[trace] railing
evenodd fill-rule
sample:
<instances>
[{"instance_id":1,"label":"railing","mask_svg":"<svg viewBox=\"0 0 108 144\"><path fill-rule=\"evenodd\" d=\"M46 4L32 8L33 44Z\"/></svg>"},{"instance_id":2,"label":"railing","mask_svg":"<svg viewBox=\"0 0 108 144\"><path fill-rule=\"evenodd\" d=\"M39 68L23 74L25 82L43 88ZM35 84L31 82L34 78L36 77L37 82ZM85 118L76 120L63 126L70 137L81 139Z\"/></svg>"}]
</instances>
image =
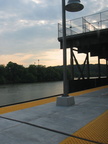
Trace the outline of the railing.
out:
<instances>
[{"instance_id":1,"label":"railing","mask_svg":"<svg viewBox=\"0 0 108 144\"><path fill-rule=\"evenodd\" d=\"M99 30L108 28L108 10L106 11L105 11L91 15L75 19L68 21L66 21L66 36L69 36L82 33L86 33L87 32ZM63 36L62 28L62 24L60 22L58 25L58 36L59 38Z\"/></svg>"}]
</instances>

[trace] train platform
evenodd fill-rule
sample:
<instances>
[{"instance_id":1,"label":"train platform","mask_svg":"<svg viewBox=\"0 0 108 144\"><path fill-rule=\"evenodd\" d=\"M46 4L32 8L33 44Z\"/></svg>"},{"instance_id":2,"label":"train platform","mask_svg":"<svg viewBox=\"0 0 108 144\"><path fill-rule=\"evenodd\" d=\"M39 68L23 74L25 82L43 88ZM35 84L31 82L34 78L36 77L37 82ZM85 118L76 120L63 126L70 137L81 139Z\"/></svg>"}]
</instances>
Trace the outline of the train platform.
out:
<instances>
[{"instance_id":1,"label":"train platform","mask_svg":"<svg viewBox=\"0 0 108 144\"><path fill-rule=\"evenodd\" d=\"M93 143L102 144L108 144L108 86L103 86L96 88L82 91L74 93L69 94L70 96L74 96L75 100L75 105L67 107L60 106L56 106L56 97L49 98L41 100L30 102L13 105L8 106L0 108L0 138L1 144L95 144Z\"/></svg>"}]
</instances>

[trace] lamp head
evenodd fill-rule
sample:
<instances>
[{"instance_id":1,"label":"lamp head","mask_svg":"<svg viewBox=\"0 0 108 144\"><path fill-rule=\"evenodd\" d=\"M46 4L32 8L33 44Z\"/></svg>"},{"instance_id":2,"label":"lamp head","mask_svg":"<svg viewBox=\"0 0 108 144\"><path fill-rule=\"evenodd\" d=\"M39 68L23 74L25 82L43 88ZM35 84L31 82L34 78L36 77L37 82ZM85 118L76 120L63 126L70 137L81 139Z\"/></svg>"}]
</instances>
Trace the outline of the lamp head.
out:
<instances>
[{"instance_id":1,"label":"lamp head","mask_svg":"<svg viewBox=\"0 0 108 144\"><path fill-rule=\"evenodd\" d=\"M70 12L76 12L81 11L84 7L80 2L80 0L68 0L68 3L65 7L66 10Z\"/></svg>"}]
</instances>

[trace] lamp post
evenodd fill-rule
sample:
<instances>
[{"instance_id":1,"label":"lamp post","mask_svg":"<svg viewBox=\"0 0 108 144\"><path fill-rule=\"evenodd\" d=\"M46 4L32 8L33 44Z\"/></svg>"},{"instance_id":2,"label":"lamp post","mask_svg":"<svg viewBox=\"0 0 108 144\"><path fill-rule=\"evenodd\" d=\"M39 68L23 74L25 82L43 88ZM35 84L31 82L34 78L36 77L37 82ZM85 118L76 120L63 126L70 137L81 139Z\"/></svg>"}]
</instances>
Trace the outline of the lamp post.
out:
<instances>
[{"instance_id":1,"label":"lamp post","mask_svg":"<svg viewBox=\"0 0 108 144\"><path fill-rule=\"evenodd\" d=\"M74 103L74 97L69 97L68 94L68 90L67 75L67 71L66 67L67 63L66 50L66 14L65 10L69 11L70 12L77 12L83 9L84 7L80 2L80 0L69 0L66 6L65 5L65 0L62 0L62 24L63 28L62 26L63 34L63 95L62 97L58 97L57 100L57 105L66 106L73 105Z\"/></svg>"},{"instance_id":2,"label":"lamp post","mask_svg":"<svg viewBox=\"0 0 108 144\"><path fill-rule=\"evenodd\" d=\"M63 96L68 96L68 92L67 81L67 72L66 67L67 63L66 50L66 19L65 6L65 0L62 0L62 24L63 28L62 26L63 36Z\"/></svg>"}]
</instances>

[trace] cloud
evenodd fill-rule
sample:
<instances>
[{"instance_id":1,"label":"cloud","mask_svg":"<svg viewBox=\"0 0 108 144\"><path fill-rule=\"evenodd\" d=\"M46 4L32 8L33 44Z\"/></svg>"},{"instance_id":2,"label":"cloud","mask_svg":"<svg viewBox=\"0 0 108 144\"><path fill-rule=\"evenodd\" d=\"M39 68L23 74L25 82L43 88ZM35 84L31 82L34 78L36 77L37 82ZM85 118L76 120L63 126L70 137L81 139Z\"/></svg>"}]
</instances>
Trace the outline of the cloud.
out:
<instances>
[{"instance_id":1,"label":"cloud","mask_svg":"<svg viewBox=\"0 0 108 144\"><path fill-rule=\"evenodd\" d=\"M26 66L31 65L29 64L34 64L38 65L38 61L39 59L39 64L43 65L50 66L62 65L62 50L58 49L54 49L46 51L41 51L38 53L17 53L4 55L0 55L0 61L2 61L4 62L0 64L5 64L5 65L10 61Z\"/></svg>"},{"instance_id":2,"label":"cloud","mask_svg":"<svg viewBox=\"0 0 108 144\"><path fill-rule=\"evenodd\" d=\"M88 12L92 14L95 13L102 11L108 8L108 2L105 0L97 1L99 0L88 0L90 1L85 1L85 10L87 13L85 14L88 14ZM85 0L83 0L83 1L84 1Z\"/></svg>"},{"instance_id":3,"label":"cloud","mask_svg":"<svg viewBox=\"0 0 108 144\"><path fill-rule=\"evenodd\" d=\"M2 62L6 63L5 61L10 59L11 58L18 60L23 64L24 60L23 58L25 58L26 64L27 66L27 61L30 65L30 61L32 63L33 58L39 56L48 64L48 61L53 62L49 60L51 54L54 55L60 62L59 56L59 52L57 53L54 51L60 48L60 44L57 39L58 35L57 23L61 21L62 17L62 13L61 6L62 1L60 0L53 0L55 1L47 0L0 0L0 54L2 55L0 59ZM80 1L84 4L84 8L82 11L75 13L69 13L68 11L66 17L68 21L68 19L72 19L76 18L90 14L101 11L102 10L108 9L108 1L104 0L99 1L97 0L82 0ZM22 56L21 57L16 54L21 54ZM43 53L47 55L49 56L47 56L43 55ZM61 60L62 62L62 58L60 55ZM51 60L55 61L53 58ZM26 56L28 56L27 58L26 60ZM6 55L6 60L5 58Z\"/></svg>"}]
</instances>

